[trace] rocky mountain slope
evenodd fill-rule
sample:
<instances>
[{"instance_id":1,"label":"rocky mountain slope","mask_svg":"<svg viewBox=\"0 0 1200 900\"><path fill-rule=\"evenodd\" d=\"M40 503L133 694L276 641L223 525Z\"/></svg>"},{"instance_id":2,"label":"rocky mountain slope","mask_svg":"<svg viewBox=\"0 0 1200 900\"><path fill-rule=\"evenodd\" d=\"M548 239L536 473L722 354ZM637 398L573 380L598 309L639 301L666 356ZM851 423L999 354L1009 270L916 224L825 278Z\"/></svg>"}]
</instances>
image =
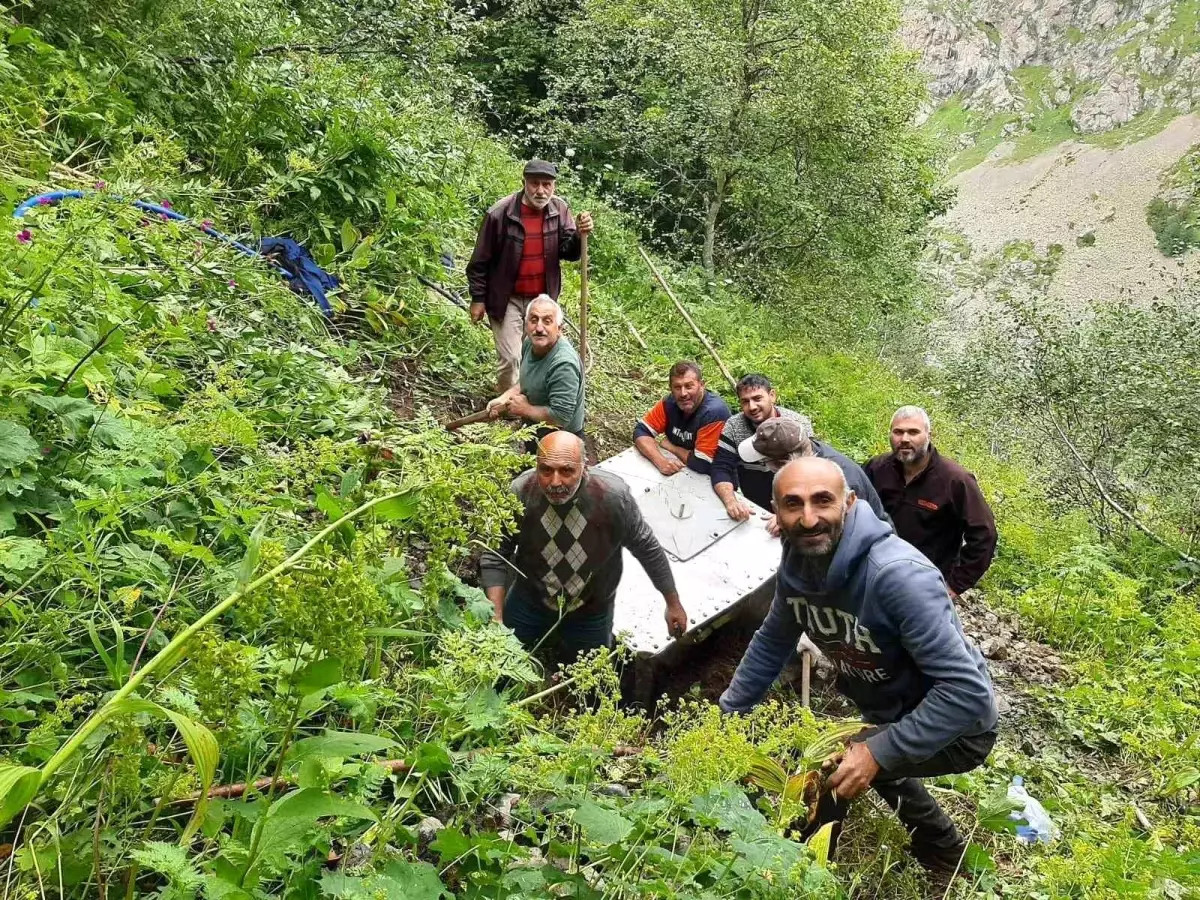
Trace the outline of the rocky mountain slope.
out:
<instances>
[{"instance_id":1,"label":"rocky mountain slope","mask_svg":"<svg viewBox=\"0 0 1200 900\"><path fill-rule=\"evenodd\" d=\"M1191 113L1200 100L1200 0L921 0L906 6L901 38L920 55L920 65L928 75L932 100L923 124L945 141L950 159L949 181L959 190L956 204L943 219L944 236L933 267L946 299L948 334L970 329L998 291L1033 291L1073 305L1110 297L1143 304L1180 292L1200 269L1199 256L1191 251L1200 182L1191 172L1189 152L1200 142L1200 119ZM1157 200L1161 210L1153 228L1148 213Z\"/></svg>"}]
</instances>

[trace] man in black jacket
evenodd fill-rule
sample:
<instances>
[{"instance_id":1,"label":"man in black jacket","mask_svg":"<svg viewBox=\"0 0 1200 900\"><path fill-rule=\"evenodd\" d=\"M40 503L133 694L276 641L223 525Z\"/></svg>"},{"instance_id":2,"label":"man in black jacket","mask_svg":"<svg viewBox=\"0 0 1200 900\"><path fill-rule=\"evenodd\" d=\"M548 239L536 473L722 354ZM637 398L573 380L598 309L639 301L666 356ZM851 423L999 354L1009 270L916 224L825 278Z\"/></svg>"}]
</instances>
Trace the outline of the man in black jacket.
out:
<instances>
[{"instance_id":1,"label":"man in black jacket","mask_svg":"<svg viewBox=\"0 0 1200 900\"><path fill-rule=\"evenodd\" d=\"M476 323L488 317L499 359L498 393L503 393L518 381L525 310L530 300L544 293L557 302L561 289L560 259L572 261L580 259L580 234L590 233L594 227L590 213L581 211L577 227L566 203L555 195L557 168L550 162L533 159L525 166L523 189L496 202L487 212L466 270L471 298L470 315Z\"/></svg>"},{"instance_id":2,"label":"man in black jacket","mask_svg":"<svg viewBox=\"0 0 1200 900\"><path fill-rule=\"evenodd\" d=\"M997 530L992 512L974 476L955 461L940 455L931 443L930 420L925 410L913 405L898 409L892 419L890 437L892 452L875 457L864 466L900 536L921 551L941 572L954 599L977 583L990 566L997 544Z\"/></svg>"}]
</instances>

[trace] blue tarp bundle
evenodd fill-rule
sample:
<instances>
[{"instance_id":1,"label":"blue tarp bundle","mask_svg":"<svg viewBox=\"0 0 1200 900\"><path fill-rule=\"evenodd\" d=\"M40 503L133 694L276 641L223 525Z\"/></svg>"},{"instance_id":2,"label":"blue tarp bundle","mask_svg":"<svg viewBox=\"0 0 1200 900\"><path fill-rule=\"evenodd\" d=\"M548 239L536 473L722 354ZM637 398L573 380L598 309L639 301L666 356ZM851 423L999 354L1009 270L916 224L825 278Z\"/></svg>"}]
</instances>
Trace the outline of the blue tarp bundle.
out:
<instances>
[{"instance_id":1,"label":"blue tarp bundle","mask_svg":"<svg viewBox=\"0 0 1200 900\"><path fill-rule=\"evenodd\" d=\"M289 237L270 237L259 240L257 250L205 224L195 226L207 235L226 243L247 256L265 259L296 293L306 293L312 296L325 315L332 316L332 308L325 293L334 289L340 284L339 279L318 266L306 249ZM65 199L80 199L86 194L79 190L49 192L29 198L14 209L13 217L21 218L32 208L42 205L56 205ZM135 199L131 204L136 208L176 221L192 223L191 219L168 207Z\"/></svg>"}]
</instances>

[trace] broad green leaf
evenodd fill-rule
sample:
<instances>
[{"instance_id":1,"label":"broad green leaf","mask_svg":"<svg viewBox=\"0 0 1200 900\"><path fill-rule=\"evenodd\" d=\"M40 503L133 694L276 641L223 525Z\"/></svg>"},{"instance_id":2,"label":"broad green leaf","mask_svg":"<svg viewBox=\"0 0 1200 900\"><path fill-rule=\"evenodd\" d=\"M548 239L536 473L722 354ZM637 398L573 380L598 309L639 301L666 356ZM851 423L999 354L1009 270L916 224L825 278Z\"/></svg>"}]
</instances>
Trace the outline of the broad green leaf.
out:
<instances>
[{"instance_id":1,"label":"broad green leaf","mask_svg":"<svg viewBox=\"0 0 1200 900\"><path fill-rule=\"evenodd\" d=\"M623 817L619 813L586 799L574 810L573 820L582 830L587 839L598 844L607 845L619 843L633 830L633 823Z\"/></svg>"},{"instance_id":2,"label":"broad green leaf","mask_svg":"<svg viewBox=\"0 0 1200 900\"><path fill-rule=\"evenodd\" d=\"M0 469L10 469L15 468L35 459L39 456L39 446L25 426L6 420L0 420Z\"/></svg>"},{"instance_id":3,"label":"broad green leaf","mask_svg":"<svg viewBox=\"0 0 1200 900\"><path fill-rule=\"evenodd\" d=\"M216 875L203 875L202 883L205 900L253 900L253 896L234 882L225 879Z\"/></svg>"},{"instance_id":4,"label":"broad green leaf","mask_svg":"<svg viewBox=\"0 0 1200 900\"><path fill-rule=\"evenodd\" d=\"M370 252L374 238L371 235L359 243L355 248L348 263L351 268L363 268L369 264L370 260Z\"/></svg>"},{"instance_id":5,"label":"broad green leaf","mask_svg":"<svg viewBox=\"0 0 1200 900\"><path fill-rule=\"evenodd\" d=\"M977 813L979 823L982 827L998 832L1015 833L1017 826L1021 823L1009 817L1011 812L1022 809L1023 805L1008 798L1006 793L997 793L985 798L980 804Z\"/></svg>"},{"instance_id":6,"label":"broad green leaf","mask_svg":"<svg viewBox=\"0 0 1200 900\"><path fill-rule=\"evenodd\" d=\"M829 860L833 828L836 823L830 822L824 825L807 840L807 845L812 852L817 865L826 866Z\"/></svg>"},{"instance_id":7,"label":"broad green leaf","mask_svg":"<svg viewBox=\"0 0 1200 900\"><path fill-rule=\"evenodd\" d=\"M24 809L36 794L40 779L40 770L25 766L0 764L0 828L5 825Z\"/></svg>"},{"instance_id":8,"label":"broad green leaf","mask_svg":"<svg viewBox=\"0 0 1200 900\"><path fill-rule=\"evenodd\" d=\"M453 762L448 752L443 746L433 743L423 743L417 749L412 765L415 770L432 775L440 775L451 771L453 767Z\"/></svg>"},{"instance_id":9,"label":"broad green leaf","mask_svg":"<svg viewBox=\"0 0 1200 900\"><path fill-rule=\"evenodd\" d=\"M315 490L315 500L317 508L332 522L340 519L345 515L345 511L341 505L329 492L324 486L318 485ZM345 522L337 530L337 535L347 547L355 539L356 531L352 522Z\"/></svg>"},{"instance_id":10,"label":"broad green leaf","mask_svg":"<svg viewBox=\"0 0 1200 900\"><path fill-rule=\"evenodd\" d=\"M320 880L321 895L336 900L371 900L376 893L367 887L367 879L362 877L350 875L340 872L327 872L322 873Z\"/></svg>"},{"instance_id":11,"label":"broad green leaf","mask_svg":"<svg viewBox=\"0 0 1200 900\"><path fill-rule=\"evenodd\" d=\"M239 568L237 579L237 585L239 589L244 588L252 580L257 567L268 517L264 515L258 522L252 532L246 551Z\"/></svg>"},{"instance_id":12,"label":"broad green leaf","mask_svg":"<svg viewBox=\"0 0 1200 900\"><path fill-rule=\"evenodd\" d=\"M720 829L746 837L756 836L768 828L766 819L760 812L752 807L744 792L734 785L726 784L714 787L704 794L694 798L690 805L693 812L702 819L710 821Z\"/></svg>"},{"instance_id":13,"label":"broad green leaf","mask_svg":"<svg viewBox=\"0 0 1200 900\"><path fill-rule=\"evenodd\" d=\"M350 251L358 241L358 233L348 218L343 221L340 231L340 236L342 252L346 253Z\"/></svg>"},{"instance_id":14,"label":"broad green leaf","mask_svg":"<svg viewBox=\"0 0 1200 900\"><path fill-rule=\"evenodd\" d=\"M330 758L343 758L381 752L394 746L394 740L376 735L353 732L328 731L324 734L303 739L293 744L287 755L290 760L297 761L312 756L322 756Z\"/></svg>"},{"instance_id":15,"label":"broad green leaf","mask_svg":"<svg viewBox=\"0 0 1200 900\"><path fill-rule=\"evenodd\" d=\"M777 761L761 753L756 753L749 762L749 777L752 782L767 791L773 793L780 794L784 792L788 781L787 773Z\"/></svg>"},{"instance_id":16,"label":"broad green leaf","mask_svg":"<svg viewBox=\"0 0 1200 900\"><path fill-rule=\"evenodd\" d=\"M341 661L331 657L327 657L309 664L294 677L294 682L296 689L301 696L305 696L316 693L343 680L343 670Z\"/></svg>"},{"instance_id":17,"label":"broad green leaf","mask_svg":"<svg viewBox=\"0 0 1200 900\"><path fill-rule=\"evenodd\" d=\"M0 539L0 571L11 573L18 573L25 572L35 569L43 560L47 552L45 543L36 539L21 537L6 537Z\"/></svg>"},{"instance_id":18,"label":"broad green leaf","mask_svg":"<svg viewBox=\"0 0 1200 900\"><path fill-rule=\"evenodd\" d=\"M376 505L372 510L376 517L384 521L400 521L409 519L416 512L419 498L417 492L413 491L399 496L391 498Z\"/></svg>"},{"instance_id":19,"label":"broad green leaf","mask_svg":"<svg viewBox=\"0 0 1200 900\"><path fill-rule=\"evenodd\" d=\"M383 890L386 900L449 900L454 896L441 881L437 869L428 862L410 862L399 860L388 864L376 877L370 880L373 890Z\"/></svg>"},{"instance_id":20,"label":"broad green leaf","mask_svg":"<svg viewBox=\"0 0 1200 900\"><path fill-rule=\"evenodd\" d=\"M967 847L963 862L963 869L973 874L979 874L996 871L997 866L990 853L980 845L973 843Z\"/></svg>"},{"instance_id":21,"label":"broad green leaf","mask_svg":"<svg viewBox=\"0 0 1200 900\"><path fill-rule=\"evenodd\" d=\"M341 817L377 820L379 816L367 806L335 796L327 792L314 788L305 788L287 795L273 803L268 815L272 819L299 818L312 821L328 817Z\"/></svg>"},{"instance_id":22,"label":"broad green leaf","mask_svg":"<svg viewBox=\"0 0 1200 900\"><path fill-rule=\"evenodd\" d=\"M1169 796L1173 794L1178 793L1199 782L1200 782L1200 771L1195 768L1187 768L1173 774L1164 787L1162 792L1164 796Z\"/></svg>"}]
</instances>

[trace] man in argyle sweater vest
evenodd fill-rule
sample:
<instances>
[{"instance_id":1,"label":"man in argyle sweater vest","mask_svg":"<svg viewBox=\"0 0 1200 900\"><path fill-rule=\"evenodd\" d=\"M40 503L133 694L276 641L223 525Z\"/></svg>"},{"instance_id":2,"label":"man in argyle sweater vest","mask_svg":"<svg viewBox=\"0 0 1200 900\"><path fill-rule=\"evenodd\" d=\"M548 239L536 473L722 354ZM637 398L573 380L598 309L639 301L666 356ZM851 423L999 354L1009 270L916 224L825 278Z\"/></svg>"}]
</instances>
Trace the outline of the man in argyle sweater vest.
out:
<instances>
[{"instance_id":1,"label":"man in argyle sweater vest","mask_svg":"<svg viewBox=\"0 0 1200 900\"><path fill-rule=\"evenodd\" d=\"M546 437L538 446L537 467L518 476L511 486L524 508L517 532L505 539L498 551L486 551L481 560L481 582L500 619L514 631L525 647L532 648L552 640L560 645L558 657L569 663L581 652L610 645L615 597L623 570L622 549L629 548L665 599L667 634L677 637L687 629L687 615L679 601L667 556L643 518L625 483L610 473L585 468L582 440L561 430Z\"/></svg>"}]
</instances>

